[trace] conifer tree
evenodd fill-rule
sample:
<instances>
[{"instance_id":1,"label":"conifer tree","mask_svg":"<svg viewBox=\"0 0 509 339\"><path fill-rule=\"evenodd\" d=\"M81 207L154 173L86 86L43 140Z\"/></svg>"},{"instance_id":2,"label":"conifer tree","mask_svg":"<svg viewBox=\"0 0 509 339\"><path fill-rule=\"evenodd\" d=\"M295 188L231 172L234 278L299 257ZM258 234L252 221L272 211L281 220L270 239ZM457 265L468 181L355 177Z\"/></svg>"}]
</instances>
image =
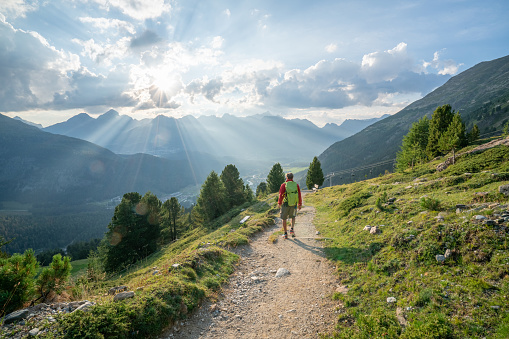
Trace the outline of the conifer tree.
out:
<instances>
[{"instance_id":1,"label":"conifer tree","mask_svg":"<svg viewBox=\"0 0 509 339\"><path fill-rule=\"evenodd\" d=\"M157 248L157 242L160 236L160 222L159 217L160 213L161 203L157 197L148 191L142 198L139 193L133 192L124 194L122 201L116 208L112 220L108 226L108 230L105 236L105 240L100 244L103 248L101 252L105 254L104 263L104 267L107 272L112 272L117 271L153 253Z\"/></svg>"},{"instance_id":2,"label":"conifer tree","mask_svg":"<svg viewBox=\"0 0 509 339\"><path fill-rule=\"evenodd\" d=\"M38 265L34 251L30 249L25 251L23 255L19 254L15 254L7 258L0 258L0 316L10 313L23 305L23 303L29 300L35 290L35 282L34 278L37 272Z\"/></svg>"},{"instance_id":3,"label":"conifer tree","mask_svg":"<svg viewBox=\"0 0 509 339\"><path fill-rule=\"evenodd\" d=\"M60 294L69 278L71 271L72 267L70 263L70 258L67 256L62 257L61 253L54 255L51 264L50 262L49 268L46 268L42 271L37 280L37 283L40 294L43 299L52 291L54 291L58 294Z\"/></svg>"},{"instance_id":4,"label":"conifer tree","mask_svg":"<svg viewBox=\"0 0 509 339\"><path fill-rule=\"evenodd\" d=\"M220 216L228 210L228 203L226 195L226 190L222 182L216 172L212 171L207 178L201 188L200 195L197 200L197 207L205 222L208 222Z\"/></svg>"},{"instance_id":5,"label":"conifer tree","mask_svg":"<svg viewBox=\"0 0 509 339\"><path fill-rule=\"evenodd\" d=\"M465 133L465 125L462 121L458 111L454 116L451 123L446 131L441 137L439 141L439 149L446 152L452 149L453 155L453 165L455 161L455 150L466 145L467 143L467 139Z\"/></svg>"},{"instance_id":6,"label":"conifer tree","mask_svg":"<svg viewBox=\"0 0 509 339\"><path fill-rule=\"evenodd\" d=\"M254 195L252 190L249 184L245 184L244 191L244 193L245 201L250 202L252 202L254 199Z\"/></svg>"},{"instance_id":7,"label":"conifer tree","mask_svg":"<svg viewBox=\"0 0 509 339\"><path fill-rule=\"evenodd\" d=\"M256 192L256 194L255 192L257 198L265 196L267 193L267 183L265 182L261 182L257 187Z\"/></svg>"},{"instance_id":8,"label":"conifer tree","mask_svg":"<svg viewBox=\"0 0 509 339\"><path fill-rule=\"evenodd\" d=\"M430 160L440 154L440 149L439 142L442 136L447 130L454 116L454 112L449 104L447 104L437 108L433 113L429 125L429 133L427 146L426 151Z\"/></svg>"},{"instance_id":9,"label":"conifer tree","mask_svg":"<svg viewBox=\"0 0 509 339\"><path fill-rule=\"evenodd\" d=\"M240 176L239 172L235 165L229 163L223 170L220 176L220 178L225 188L226 192L226 197L228 204L228 209L243 204L246 200L244 183Z\"/></svg>"},{"instance_id":10,"label":"conifer tree","mask_svg":"<svg viewBox=\"0 0 509 339\"><path fill-rule=\"evenodd\" d=\"M267 177L267 185L268 193L274 193L279 192L280 186L284 183L286 179L284 174L283 169L280 163L275 163L277 164L274 164Z\"/></svg>"},{"instance_id":11,"label":"conifer tree","mask_svg":"<svg viewBox=\"0 0 509 339\"><path fill-rule=\"evenodd\" d=\"M480 132L478 127L475 123L471 130L467 135L468 142L471 143L479 139Z\"/></svg>"},{"instance_id":12,"label":"conifer tree","mask_svg":"<svg viewBox=\"0 0 509 339\"><path fill-rule=\"evenodd\" d=\"M410 166L413 168L414 164L427 160L426 151L429 135L429 128L430 120L425 116L414 123L413 123L407 135L405 135L402 142L401 149L397 154L396 162L397 162L397 170L404 170Z\"/></svg>"},{"instance_id":13,"label":"conifer tree","mask_svg":"<svg viewBox=\"0 0 509 339\"><path fill-rule=\"evenodd\" d=\"M173 241L178 238L178 219L183 215L183 209L176 197L171 197L162 204L161 211L161 225L164 230L169 234L169 240Z\"/></svg>"},{"instance_id":14,"label":"conifer tree","mask_svg":"<svg viewBox=\"0 0 509 339\"><path fill-rule=\"evenodd\" d=\"M315 184L319 186L321 186L322 185L324 181L324 177L323 172L321 168L321 164L317 157L315 156L310 164L307 174L306 181L306 185L308 189L312 189L313 188Z\"/></svg>"}]
</instances>

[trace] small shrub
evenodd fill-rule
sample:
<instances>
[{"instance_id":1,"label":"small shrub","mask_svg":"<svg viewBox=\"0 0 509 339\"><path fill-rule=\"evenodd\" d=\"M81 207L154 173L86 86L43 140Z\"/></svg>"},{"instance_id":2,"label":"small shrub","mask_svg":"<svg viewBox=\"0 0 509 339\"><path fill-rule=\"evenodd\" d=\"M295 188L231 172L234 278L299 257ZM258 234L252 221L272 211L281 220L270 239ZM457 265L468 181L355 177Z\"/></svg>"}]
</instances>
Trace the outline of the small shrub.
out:
<instances>
[{"instance_id":1,"label":"small shrub","mask_svg":"<svg viewBox=\"0 0 509 339\"><path fill-rule=\"evenodd\" d=\"M440 200L426 197L422 197L424 198L421 198L420 204L423 209L430 211L439 211L441 208L441 204Z\"/></svg>"},{"instance_id":2,"label":"small shrub","mask_svg":"<svg viewBox=\"0 0 509 339\"><path fill-rule=\"evenodd\" d=\"M431 298L433 294L433 290L428 288L419 292L418 298L415 302L415 306L422 307L427 305L431 300Z\"/></svg>"},{"instance_id":3,"label":"small shrub","mask_svg":"<svg viewBox=\"0 0 509 339\"><path fill-rule=\"evenodd\" d=\"M364 192L359 192L345 199L338 205L338 209L343 211L343 216L347 216L350 212L352 210L357 207L361 206L371 195L370 193Z\"/></svg>"},{"instance_id":4,"label":"small shrub","mask_svg":"<svg viewBox=\"0 0 509 339\"><path fill-rule=\"evenodd\" d=\"M189 279L193 281L196 281L197 277L197 275L195 271L190 267L184 267L181 271L181 273L187 277Z\"/></svg>"},{"instance_id":5,"label":"small shrub","mask_svg":"<svg viewBox=\"0 0 509 339\"><path fill-rule=\"evenodd\" d=\"M407 339L419 339L423 338L434 339L444 339L453 338L453 329L451 323L449 322L444 314L438 313L440 314L428 314L419 319L412 322L410 324L403 333L400 338Z\"/></svg>"}]
</instances>

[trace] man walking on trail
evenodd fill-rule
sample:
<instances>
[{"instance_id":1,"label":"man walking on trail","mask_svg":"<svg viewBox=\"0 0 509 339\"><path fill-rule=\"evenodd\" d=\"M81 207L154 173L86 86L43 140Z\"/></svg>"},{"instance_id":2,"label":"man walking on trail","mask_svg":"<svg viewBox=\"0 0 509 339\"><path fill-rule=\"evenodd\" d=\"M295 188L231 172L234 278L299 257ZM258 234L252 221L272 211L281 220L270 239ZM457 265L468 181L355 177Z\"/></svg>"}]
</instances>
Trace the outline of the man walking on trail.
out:
<instances>
[{"instance_id":1,"label":"man walking on trail","mask_svg":"<svg viewBox=\"0 0 509 339\"><path fill-rule=\"evenodd\" d=\"M286 173L286 182L282 184L279 191L279 195L278 204L280 208L280 216L283 221L284 239L288 239L287 230L287 218L291 218L291 226L290 233L294 238L295 236L294 228L295 224L295 218L297 213L297 209L300 210L302 206L302 202L301 191L299 185L293 181L293 173Z\"/></svg>"}]
</instances>

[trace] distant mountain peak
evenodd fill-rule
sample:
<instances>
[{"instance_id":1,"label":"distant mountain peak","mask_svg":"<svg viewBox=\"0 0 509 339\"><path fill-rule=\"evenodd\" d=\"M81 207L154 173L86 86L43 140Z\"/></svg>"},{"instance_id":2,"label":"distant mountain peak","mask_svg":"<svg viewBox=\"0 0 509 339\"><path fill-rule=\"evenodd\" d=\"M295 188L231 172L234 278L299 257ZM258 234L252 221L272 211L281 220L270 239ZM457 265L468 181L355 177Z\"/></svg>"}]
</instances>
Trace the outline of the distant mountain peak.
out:
<instances>
[{"instance_id":1,"label":"distant mountain peak","mask_svg":"<svg viewBox=\"0 0 509 339\"><path fill-rule=\"evenodd\" d=\"M112 109L110 109L105 113L99 116L98 119L102 119L109 118L107 119L115 118L119 116L119 114L116 110Z\"/></svg>"},{"instance_id":2,"label":"distant mountain peak","mask_svg":"<svg viewBox=\"0 0 509 339\"><path fill-rule=\"evenodd\" d=\"M16 116L12 119L20 121L28 125L37 127L38 128L42 128L44 127L40 124L35 123L25 120L18 116Z\"/></svg>"}]
</instances>

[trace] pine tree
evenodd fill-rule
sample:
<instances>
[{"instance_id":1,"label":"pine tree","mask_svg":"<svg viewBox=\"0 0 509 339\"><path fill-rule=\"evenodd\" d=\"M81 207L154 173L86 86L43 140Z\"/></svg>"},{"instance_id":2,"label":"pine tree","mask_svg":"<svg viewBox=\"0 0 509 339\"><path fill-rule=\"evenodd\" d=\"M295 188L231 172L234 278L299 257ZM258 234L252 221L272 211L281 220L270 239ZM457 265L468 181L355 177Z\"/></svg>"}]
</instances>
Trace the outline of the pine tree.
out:
<instances>
[{"instance_id":1,"label":"pine tree","mask_svg":"<svg viewBox=\"0 0 509 339\"><path fill-rule=\"evenodd\" d=\"M310 164L307 174L306 181L306 185L308 189L312 189L313 188L315 184L319 186L321 186L322 185L324 181L324 177L323 172L321 168L321 164L317 157L315 156Z\"/></svg>"},{"instance_id":2,"label":"pine tree","mask_svg":"<svg viewBox=\"0 0 509 339\"><path fill-rule=\"evenodd\" d=\"M442 136L447 130L454 117L454 113L450 105L446 104L437 108L432 115L429 125L429 133L426 151L430 160L440 154L440 149L439 142Z\"/></svg>"},{"instance_id":3,"label":"pine tree","mask_svg":"<svg viewBox=\"0 0 509 339\"><path fill-rule=\"evenodd\" d=\"M231 164L225 167L221 173L220 178L225 188L226 192L226 196L228 204L228 209L243 204L246 200L244 183L240 176L239 172L235 165Z\"/></svg>"},{"instance_id":4,"label":"pine tree","mask_svg":"<svg viewBox=\"0 0 509 339\"><path fill-rule=\"evenodd\" d=\"M178 219L183 215L183 209L176 197L171 197L170 199L165 201L162 205L161 210L161 225L165 233L169 234L169 240L173 241L178 238Z\"/></svg>"},{"instance_id":5,"label":"pine tree","mask_svg":"<svg viewBox=\"0 0 509 339\"><path fill-rule=\"evenodd\" d=\"M426 151L429 135L429 128L430 120L425 116L412 125L407 135L405 135L402 142L401 149L397 154L397 170L404 170L410 166L413 168L414 164L427 160Z\"/></svg>"},{"instance_id":6,"label":"pine tree","mask_svg":"<svg viewBox=\"0 0 509 339\"><path fill-rule=\"evenodd\" d=\"M19 254L14 254L8 258L0 258L0 316L11 312L21 307L24 303L30 299L35 289L35 282L34 278L37 273L38 265L34 251L30 249L25 251L23 255Z\"/></svg>"},{"instance_id":7,"label":"pine tree","mask_svg":"<svg viewBox=\"0 0 509 339\"><path fill-rule=\"evenodd\" d=\"M275 163L277 164L274 164L267 177L267 185L268 193L274 193L279 192L280 186L284 183L286 179L284 174L283 169L280 163Z\"/></svg>"},{"instance_id":8,"label":"pine tree","mask_svg":"<svg viewBox=\"0 0 509 339\"><path fill-rule=\"evenodd\" d=\"M267 193L267 184L266 182L262 182L257 186L256 193L255 192L256 196L258 198L265 196Z\"/></svg>"},{"instance_id":9,"label":"pine tree","mask_svg":"<svg viewBox=\"0 0 509 339\"><path fill-rule=\"evenodd\" d=\"M148 191L142 198L139 193L133 192L124 195L122 201L115 209L114 215L108 227L105 239L101 244L103 248L101 252L105 254L104 263L105 270L108 272L114 272L145 257L154 252L157 248L157 242L160 236L160 223L159 219L161 203L156 196Z\"/></svg>"},{"instance_id":10,"label":"pine tree","mask_svg":"<svg viewBox=\"0 0 509 339\"><path fill-rule=\"evenodd\" d=\"M216 172L212 171L207 178L201 188L200 195L197 200L197 208L206 223L218 217L228 210L228 203L226 195L226 190L222 182Z\"/></svg>"},{"instance_id":11,"label":"pine tree","mask_svg":"<svg viewBox=\"0 0 509 339\"><path fill-rule=\"evenodd\" d=\"M480 132L478 127L475 123L471 130L467 135L468 143L472 143L477 140L479 139Z\"/></svg>"},{"instance_id":12,"label":"pine tree","mask_svg":"<svg viewBox=\"0 0 509 339\"><path fill-rule=\"evenodd\" d=\"M254 199L254 195L252 190L249 184L245 184L244 191L244 193L245 201L250 202L252 202Z\"/></svg>"},{"instance_id":13,"label":"pine tree","mask_svg":"<svg viewBox=\"0 0 509 339\"><path fill-rule=\"evenodd\" d=\"M465 132L465 125L462 121L459 112L454 115L454 116L452 121L445 133L442 136L439 141L439 150L446 152L452 149L453 155L453 165L455 161L455 150L466 145L467 144L467 140Z\"/></svg>"}]
</instances>

